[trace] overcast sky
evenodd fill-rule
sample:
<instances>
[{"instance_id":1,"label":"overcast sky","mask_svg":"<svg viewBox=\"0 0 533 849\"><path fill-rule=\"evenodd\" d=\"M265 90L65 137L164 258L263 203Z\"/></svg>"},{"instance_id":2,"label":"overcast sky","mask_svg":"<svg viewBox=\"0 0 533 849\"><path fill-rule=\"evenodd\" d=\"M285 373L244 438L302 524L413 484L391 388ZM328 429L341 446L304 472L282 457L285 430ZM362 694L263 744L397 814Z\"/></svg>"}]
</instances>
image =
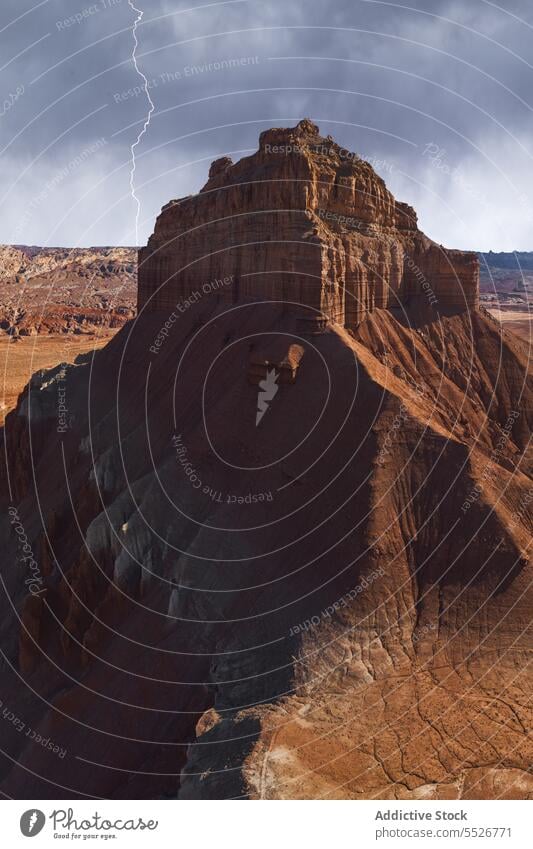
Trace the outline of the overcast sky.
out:
<instances>
[{"instance_id":1,"label":"overcast sky","mask_svg":"<svg viewBox=\"0 0 533 849\"><path fill-rule=\"evenodd\" d=\"M145 243L162 204L198 190L205 182L210 160L228 154L235 160L256 150L258 134L267 127L291 125L308 116L344 146L371 160L396 197L417 207L421 228L436 241L450 247L490 250L533 250L533 5L530 0L505 0L505 9L487 0L409 0L404 3L373 0L239 0L206 3L202 0L131 0L145 15L138 29L138 64L148 79L155 111L136 153L135 187L140 201L139 242ZM0 54L3 103L0 108L0 242L74 246L135 243L137 205L130 191L131 149L147 115L148 103L132 61L134 12L127 0L39 0L0 0ZM226 60L243 59L229 68Z\"/></svg>"}]
</instances>

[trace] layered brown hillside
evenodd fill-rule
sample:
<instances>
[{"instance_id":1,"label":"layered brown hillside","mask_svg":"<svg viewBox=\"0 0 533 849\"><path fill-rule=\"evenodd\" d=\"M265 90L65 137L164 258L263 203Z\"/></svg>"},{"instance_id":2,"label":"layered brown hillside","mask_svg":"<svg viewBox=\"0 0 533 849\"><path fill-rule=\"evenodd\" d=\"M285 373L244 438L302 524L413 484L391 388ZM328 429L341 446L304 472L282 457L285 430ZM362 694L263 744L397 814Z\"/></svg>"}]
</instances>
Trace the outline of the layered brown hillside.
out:
<instances>
[{"instance_id":1,"label":"layered brown hillside","mask_svg":"<svg viewBox=\"0 0 533 849\"><path fill-rule=\"evenodd\" d=\"M44 592L32 597L17 559L16 538L8 521L3 528L7 598L0 621L9 664L2 671L3 700L45 738L61 741L68 754L61 760L8 729L1 790L15 797L62 795L309 798L471 798L502 795L523 798L532 794L528 655L531 600L529 473L522 456L525 430L532 426L531 389L520 353L486 318L450 317L441 331L429 324L411 332L386 311L376 311L357 338L334 328L302 341L296 318L277 306L246 302L231 310L207 298L182 316L158 354L149 351L160 329L160 316L145 316L124 328L104 350L68 370L67 389L72 418L67 434L57 434L56 377L49 372L36 380L6 424L8 470L15 505L39 563ZM260 350L265 364L291 363L295 378L282 382L259 427L256 420ZM471 370L458 368L455 347L467 353Z\"/></svg>"},{"instance_id":2,"label":"layered brown hillside","mask_svg":"<svg viewBox=\"0 0 533 849\"><path fill-rule=\"evenodd\" d=\"M232 201L234 221L251 218L260 184L280 198L273 171L316 162L322 154L260 154L234 166L217 164L204 193L163 213L147 253L155 288L163 256L167 283L152 300L142 279L139 315L122 327L106 347L66 367L36 374L6 421L1 466L0 544L4 553L0 602L1 698L13 716L61 751L34 743L13 720L3 722L0 791L13 798L357 798L412 799L531 798L531 545L533 480L529 447L533 410L528 348L475 305L475 265L466 254L454 265L469 268L470 309L460 309L444 275L431 277L446 305L435 311L423 292L382 308L371 252L384 258L381 275L396 294L407 284L390 259L411 244L420 262L446 257L416 230L412 211L403 230L396 205L383 185L351 197L369 229L363 234L337 233L346 257L367 251L357 270L361 310L349 328L325 315L324 298L348 288L347 259L332 290L325 289L322 264L336 255L322 249L330 235L310 240L319 258L315 280L318 306L233 288L230 301L210 287L187 300L171 270L201 247L193 231L180 241L179 208L202 229L209 204ZM290 225L334 198L333 156L328 153L323 170L333 169L325 194L286 215L280 243L301 245L301 231ZM219 280L246 279L215 245L228 237L228 217L209 241L209 270ZM279 283L301 277L302 247L276 256L287 263ZM68 400L67 428L59 427L58 393ZM32 554L31 567L20 551L21 528ZM300 200L322 184L313 178L303 185ZM317 139L315 128L304 122L295 132ZM232 195L225 174L243 175ZM351 164L356 173L374 179L364 163ZM266 138L280 143L288 131L275 131ZM302 323L306 309L321 320Z\"/></svg>"},{"instance_id":3,"label":"layered brown hillside","mask_svg":"<svg viewBox=\"0 0 533 849\"><path fill-rule=\"evenodd\" d=\"M173 311L178 300L188 298L193 293L216 289L222 302L231 303L248 296L301 306L306 318L321 314L351 329L369 312L380 307L396 309L421 296L441 310L463 311L477 306L479 262L476 254L448 250L430 240L418 229L415 211L407 205L397 202L370 164L336 144L331 137L321 137L317 126L305 119L292 129L274 129L261 133L258 152L235 163L225 157L212 164L208 181L199 194L167 203L157 221L155 232L139 256L139 309Z\"/></svg>"}]
</instances>

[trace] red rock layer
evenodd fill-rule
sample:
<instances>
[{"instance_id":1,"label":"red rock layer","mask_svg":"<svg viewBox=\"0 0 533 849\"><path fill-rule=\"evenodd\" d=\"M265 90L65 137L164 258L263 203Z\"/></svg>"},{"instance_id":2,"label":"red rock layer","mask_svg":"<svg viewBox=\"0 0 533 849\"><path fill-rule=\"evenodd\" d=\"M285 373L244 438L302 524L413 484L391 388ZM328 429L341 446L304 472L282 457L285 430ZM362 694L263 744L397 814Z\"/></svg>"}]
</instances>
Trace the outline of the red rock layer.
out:
<instances>
[{"instance_id":1,"label":"red rock layer","mask_svg":"<svg viewBox=\"0 0 533 849\"><path fill-rule=\"evenodd\" d=\"M37 375L6 422L0 465L4 594L0 598L0 635L5 655L0 677L3 704L20 720L67 752L57 757L4 721L0 789L7 797L218 798L440 798L533 797L529 655L531 650L531 464L525 451L533 420L532 390L526 349L481 312L451 316L412 331L386 310L374 311L353 334L334 326L311 339L299 340L296 318L278 308L252 302L231 310L206 299L180 316L158 354L149 351L161 325L159 314L144 315L121 330L103 350L67 369L66 390L71 418L67 434L57 432L58 371ZM279 380L279 391L257 428L258 385L252 378L262 364L291 367L294 379ZM8 511L14 504L38 568L43 593L30 599L27 568ZM201 489L186 474L175 444L178 433Z\"/></svg>"},{"instance_id":2,"label":"red rock layer","mask_svg":"<svg viewBox=\"0 0 533 849\"><path fill-rule=\"evenodd\" d=\"M370 165L337 145L331 137L320 137L318 128L306 119L292 129L274 129L261 133L258 152L234 164L227 156L212 163L208 181L199 194L174 201L163 208L147 246L139 254L139 309L172 311L180 300L215 291L225 304L251 297L271 300L325 314L330 319L353 329L374 308L398 308L419 294L441 311L464 311L477 307L479 266L476 254L449 250L432 242L418 229L416 213L407 205L397 201Z\"/></svg>"}]
</instances>

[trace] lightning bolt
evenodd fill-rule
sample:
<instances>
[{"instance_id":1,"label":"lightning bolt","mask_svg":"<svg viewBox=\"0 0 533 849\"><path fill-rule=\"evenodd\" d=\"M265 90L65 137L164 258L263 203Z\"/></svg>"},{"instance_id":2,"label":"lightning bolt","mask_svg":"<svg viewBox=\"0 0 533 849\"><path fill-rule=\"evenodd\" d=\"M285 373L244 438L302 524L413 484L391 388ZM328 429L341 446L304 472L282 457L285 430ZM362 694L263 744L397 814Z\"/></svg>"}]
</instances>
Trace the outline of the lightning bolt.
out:
<instances>
[{"instance_id":1,"label":"lightning bolt","mask_svg":"<svg viewBox=\"0 0 533 849\"><path fill-rule=\"evenodd\" d=\"M256 426L258 426L269 407L269 404L273 399L277 393L279 388L277 381L279 376L275 369L267 370L267 375L265 379L259 382L260 391L258 394L258 401L256 419Z\"/></svg>"},{"instance_id":2,"label":"lightning bolt","mask_svg":"<svg viewBox=\"0 0 533 849\"><path fill-rule=\"evenodd\" d=\"M128 0L128 4L133 11L138 15L133 25L132 33L134 41L134 47L132 53L132 59L136 72L142 79L144 83L144 88L150 107L142 129L139 134L136 141L131 145L131 157L130 186L132 197L135 202L137 207L135 228L136 240L136 246L139 241L138 236L141 205L135 190L135 180L136 166L135 149L138 147L150 124L151 116L155 108L154 104L151 98L148 86L148 81L145 75L140 69L137 62L137 50L139 45L137 37L137 29L139 24L144 16L144 12L135 6L132 0Z\"/></svg>"},{"instance_id":3,"label":"lightning bolt","mask_svg":"<svg viewBox=\"0 0 533 849\"><path fill-rule=\"evenodd\" d=\"M36 823L37 819L37 814L34 810L30 817L28 830L30 834L31 833Z\"/></svg>"}]
</instances>

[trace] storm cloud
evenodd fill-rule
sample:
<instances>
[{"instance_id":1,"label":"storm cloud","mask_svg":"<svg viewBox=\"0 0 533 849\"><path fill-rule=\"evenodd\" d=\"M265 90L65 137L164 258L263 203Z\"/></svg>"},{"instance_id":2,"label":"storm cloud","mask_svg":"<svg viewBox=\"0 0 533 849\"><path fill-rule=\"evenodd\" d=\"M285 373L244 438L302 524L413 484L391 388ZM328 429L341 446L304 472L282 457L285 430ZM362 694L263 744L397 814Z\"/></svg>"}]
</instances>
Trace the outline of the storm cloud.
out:
<instances>
[{"instance_id":1,"label":"storm cloud","mask_svg":"<svg viewBox=\"0 0 533 849\"><path fill-rule=\"evenodd\" d=\"M211 160L224 154L236 159L257 149L258 134L267 127L292 125L307 116L345 147L370 160L398 198L417 207L421 227L437 242L453 247L486 250L533 250L533 171L532 167L533 11L529 0L509 0L503 8L487 0L387 2L380 0L238 0L218 2L159 0L100 0L92 4L83 0L3 0L0 15L2 102L0 109L0 242L53 245L134 244L137 207L130 190L131 150L148 115L148 99L132 60L134 5L145 13L138 27L138 67L146 77L154 109L147 131L136 149L135 189L140 201L139 242L146 241L160 208L171 199L194 193L204 184Z\"/></svg>"}]
</instances>

